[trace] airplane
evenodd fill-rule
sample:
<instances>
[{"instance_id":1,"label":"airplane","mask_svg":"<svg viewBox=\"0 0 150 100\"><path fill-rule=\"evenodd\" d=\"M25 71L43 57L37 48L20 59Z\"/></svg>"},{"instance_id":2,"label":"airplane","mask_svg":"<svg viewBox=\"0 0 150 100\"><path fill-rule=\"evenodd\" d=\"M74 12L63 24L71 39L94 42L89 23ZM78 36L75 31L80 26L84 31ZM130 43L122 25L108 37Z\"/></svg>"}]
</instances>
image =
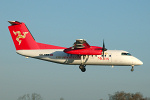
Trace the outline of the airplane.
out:
<instances>
[{"instance_id":1,"label":"airplane","mask_svg":"<svg viewBox=\"0 0 150 100\"><path fill-rule=\"evenodd\" d=\"M108 50L105 48L104 39L103 42L103 47L94 46L90 46L84 39L78 39L74 42L73 46L68 48L47 44L36 42L32 35L25 24L25 23L17 21L7 21L12 25L8 26L8 27L13 41L16 49L16 53L18 53L18 54L26 57L27 58L29 57L47 61L61 64L74 65L79 65L79 69L83 72L87 71L86 70L86 65L106 65L114 67L115 66L132 66L131 71L134 71L134 66L141 65L144 63L138 59L130 54L129 52L122 50Z\"/></svg>"}]
</instances>

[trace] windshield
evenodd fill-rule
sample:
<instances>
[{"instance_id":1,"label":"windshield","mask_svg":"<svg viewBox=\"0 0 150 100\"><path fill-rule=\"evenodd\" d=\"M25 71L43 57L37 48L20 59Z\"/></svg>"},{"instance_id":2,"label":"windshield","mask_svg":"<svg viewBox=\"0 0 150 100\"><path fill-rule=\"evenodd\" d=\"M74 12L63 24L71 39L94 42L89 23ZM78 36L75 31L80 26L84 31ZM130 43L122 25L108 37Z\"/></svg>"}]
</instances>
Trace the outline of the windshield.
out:
<instances>
[{"instance_id":1,"label":"windshield","mask_svg":"<svg viewBox=\"0 0 150 100\"><path fill-rule=\"evenodd\" d=\"M121 53L121 55L126 55L131 56L131 54L129 53Z\"/></svg>"}]
</instances>

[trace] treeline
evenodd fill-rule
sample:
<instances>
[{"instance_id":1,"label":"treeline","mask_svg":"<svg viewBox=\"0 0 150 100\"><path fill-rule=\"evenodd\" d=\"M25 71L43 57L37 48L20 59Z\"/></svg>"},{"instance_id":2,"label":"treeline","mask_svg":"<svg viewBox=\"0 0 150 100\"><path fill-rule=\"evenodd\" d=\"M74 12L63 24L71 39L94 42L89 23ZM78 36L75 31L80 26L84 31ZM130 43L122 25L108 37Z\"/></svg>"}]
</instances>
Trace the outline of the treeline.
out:
<instances>
[{"instance_id":1,"label":"treeline","mask_svg":"<svg viewBox=\"0 0 150 100\"><path fill-rule=\"evenodd\" d=\"M119 92L115 92L114 94L109 94L108 97L109 95L109 100L150 100L150 98L148 97L143 97L143 96L140 92L134 93L127 93L123 91ZM30 94L26 94L22 96L21 96L16 100L43 100L40 94L34 93L33 92L30 96ZM64 98L60 98L59 100L66 100ZM104 99L100 99L98 100L102 100Z\"/></svg>"},{"instance_id":2,"label":"treeline","mask_svg":"<svg viewBox=\"0 0 150 100\"><path fill-rule=\"evenodd\" d=\"M139 92L135 93L126 93L123 91L119 92L117 92L113 94L109 94L109 100L150 100L150 98L146 97L142 97L144 96Z\"/></svg>"}]
</instances>

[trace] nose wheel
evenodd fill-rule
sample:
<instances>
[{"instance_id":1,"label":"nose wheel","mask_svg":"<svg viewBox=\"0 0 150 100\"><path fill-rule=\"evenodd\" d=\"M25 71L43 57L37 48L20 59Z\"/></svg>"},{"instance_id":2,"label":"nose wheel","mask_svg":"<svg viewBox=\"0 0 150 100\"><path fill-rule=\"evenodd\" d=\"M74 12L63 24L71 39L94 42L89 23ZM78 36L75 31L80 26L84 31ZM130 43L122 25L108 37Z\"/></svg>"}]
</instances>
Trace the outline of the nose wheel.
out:
<instances>
[{"instance_id":1,"label":"nose wheel","mask_svg":"<svg viewBox=\"0 0 150 100\"><path fill-rule=\"evenodd\" d=\"M132 65L131 72L135 71L134 70L134 65Z\"/></svg>"},{"instance_id":2,"label":"nose wheel","mask_svg":"<svg viewBox=\"0 0 150 100\"><path fill-rule=\"evenodd\" d=\"M80 65L79 68L82 72L85 72L86 70L85 66L87 65Z\"/></svg>"}]
</instances>

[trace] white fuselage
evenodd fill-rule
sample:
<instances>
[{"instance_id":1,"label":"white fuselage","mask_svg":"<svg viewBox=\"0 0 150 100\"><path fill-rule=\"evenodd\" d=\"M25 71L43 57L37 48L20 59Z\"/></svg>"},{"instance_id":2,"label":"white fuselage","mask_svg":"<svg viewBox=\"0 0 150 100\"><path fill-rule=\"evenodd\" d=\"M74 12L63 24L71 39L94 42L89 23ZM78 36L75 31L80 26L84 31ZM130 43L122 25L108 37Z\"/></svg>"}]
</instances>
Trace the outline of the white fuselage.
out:
<instances>
[{"instance_id":1,"label":"white fuselage","mask_svg":"<svg viewBox=\"0 0 150 100\"><path fill-rule=\"evenodd\" d=\"M48 61L62 64L78 65L82 65L80 64L84 63L84 65L112 65L110 66L116 65L127 66L142 65L143 63L138 59L133 56L129 55L122 55L122 53L128 53L128 52L121 50L109 50L105 51L105 54L103 58L103 55L89 55L83 56L83 61L81 61L81 55L74 55L68 54L63 52L63 49L47 49L41 50L41 49L39 50L17 50L16 52L21 55L28 57L36 58L39 59Z\"/></svg>"}]
</instances>

